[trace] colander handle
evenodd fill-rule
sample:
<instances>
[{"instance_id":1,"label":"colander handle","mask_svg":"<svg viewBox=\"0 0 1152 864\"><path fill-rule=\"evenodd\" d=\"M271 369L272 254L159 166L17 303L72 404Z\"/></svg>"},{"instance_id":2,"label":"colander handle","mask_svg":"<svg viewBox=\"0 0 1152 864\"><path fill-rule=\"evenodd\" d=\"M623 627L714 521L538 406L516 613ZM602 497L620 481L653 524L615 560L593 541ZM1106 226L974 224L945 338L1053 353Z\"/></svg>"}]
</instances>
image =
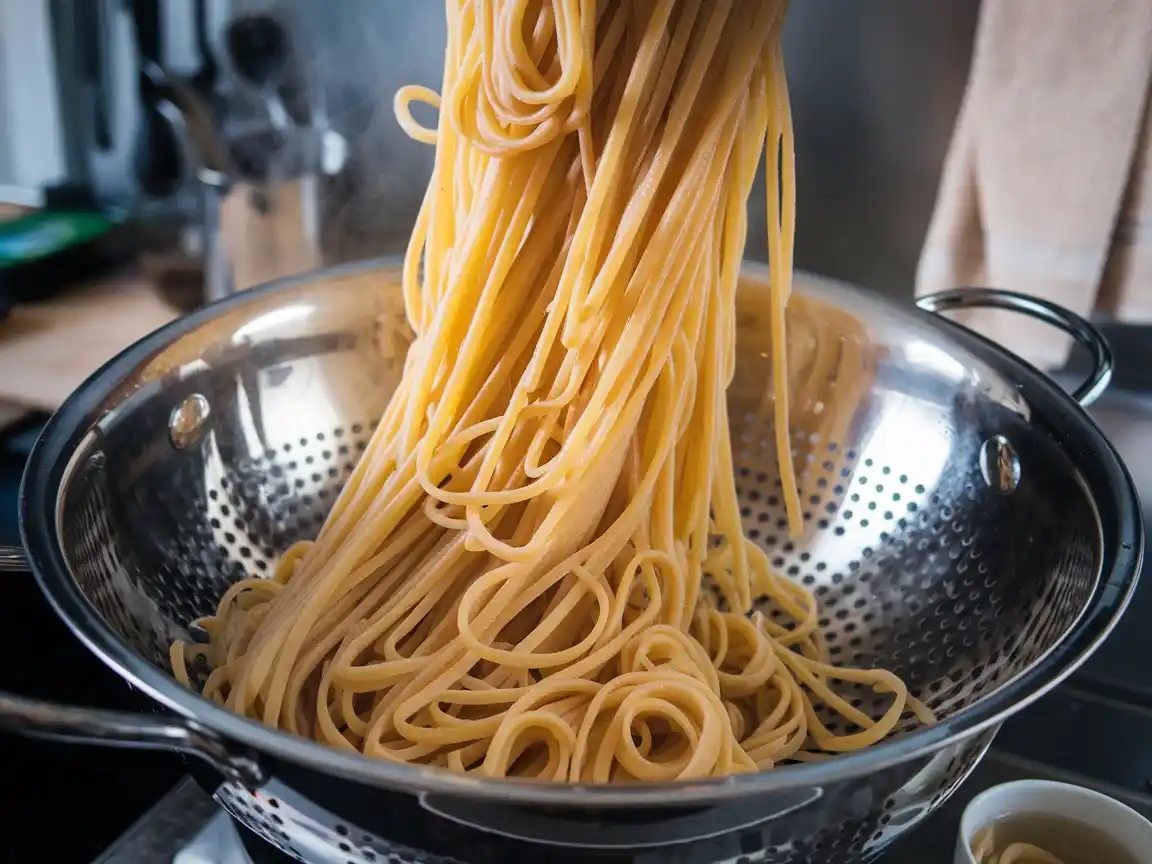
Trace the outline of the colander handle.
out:
<instances>
[{"instance_id":1,"label":"colander handle","mask_svg":"<svg viewBox=\"0 0 1152 864\"><path fill-rule=\"evenodd\" d=\"M11 731L32 737L115 747L175 751L199 758L213 767L228 780L250 789L260 788L266 778L260 766L250 758L233 753L217 735L194 721L170 716L141 714L124 711L75 707L16 695L0 691L0 732Z\"/></svg>"},{"instance_id":2,"label":"colander handle","mask_svg":"<svg viewBox=\"0 0 1152 864\"><path fill-rule=\"evenodd\" d=\"M0 545L0 572L26 572L30 569L26 554L22 548L18 547L12 547Z\"/></svg>"},{"instance_id":3,"label":"colander handle","mask_svg":"<svg viewBox=\"0 0 1152 864\"><path fill-rule=\"evenodd\" d=\"M10 731L33 737L116 747L176 751L199 758L213 767L227 779L255 790L264 782L264 775L258 764L250 758L233 753L219 736L194 721L177 717L71 706L17 695L0 691L0 732ZM30 570L26 552L20 547L0 546L0 572L21 572Z\"/></svg>"},{"instance_id":4,"label":"colander handle","mask_svg":"<svg viewBox=\"0 0 1152 864\"><path fill-rule=\"evenodd\" d=\"M1069 335L1087 349L1091 356L1091 369L1084 382L1070 394L1081 406L1088 407L1107 389L1113 373L1114 359L1110 346L1100 330L1082 317L1059 305L1038 297L1002 289L982 288L961 288L946 290L917 298L917 306L926 312L939 313L963 309L992 308L1015 312L1049 324Z\"/></svg>"},{"instance_id":5,"label":"colander handle","mask_svg":"<svg viewBox=\"0 0 1152 864\"><path fill-rule=\"evenodd\" d=\"M265 780L264 772L254 760L232 752L219 736L192 720L172 716L140 714L130 712L71 706L17 695L0 691L0 732L10 731L33 737L114 747L175 751L198 758L210 765L228 780L250 789L257 789ZM30 570L26 552L20 547L0 546L0 572L20 572Z\"/></svg>"}]
</instances>

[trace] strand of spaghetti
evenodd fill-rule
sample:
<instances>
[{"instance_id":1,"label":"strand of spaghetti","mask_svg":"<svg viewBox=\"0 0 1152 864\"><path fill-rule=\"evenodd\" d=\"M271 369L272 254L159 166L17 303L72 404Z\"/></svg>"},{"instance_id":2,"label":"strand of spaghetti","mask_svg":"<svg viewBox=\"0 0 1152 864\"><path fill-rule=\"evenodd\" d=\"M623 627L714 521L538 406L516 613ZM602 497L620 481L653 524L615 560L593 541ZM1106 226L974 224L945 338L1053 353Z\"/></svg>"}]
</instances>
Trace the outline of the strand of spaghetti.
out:
<instances>
[{"instance_id":1,"label":"strand of spaghetti","mask_svg":"<svg viewBox=\"0 0 1152 864\"><path fill-rule=\"evenodd\" d=\"M1063 860L1041 848L1029 843L1012 843L1002 852L999 858L999 864L1063 864Z\"/></svg>"}]
</instances>

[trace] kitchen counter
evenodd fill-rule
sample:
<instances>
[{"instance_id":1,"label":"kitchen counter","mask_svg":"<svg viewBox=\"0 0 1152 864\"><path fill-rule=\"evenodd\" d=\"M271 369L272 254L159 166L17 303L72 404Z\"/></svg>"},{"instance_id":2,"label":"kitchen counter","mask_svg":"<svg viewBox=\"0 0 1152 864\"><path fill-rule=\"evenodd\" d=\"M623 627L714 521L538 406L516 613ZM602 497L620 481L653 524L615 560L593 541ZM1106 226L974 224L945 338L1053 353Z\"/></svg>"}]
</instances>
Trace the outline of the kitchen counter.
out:
<instances>
[{"instance_id":1,"label":"kitchen counter","mask_svg":"<svg viewBox=\"0 0 1152 864\"><path fill-rule=\"evenodd\" d=\"M0 321L0 404L10 416L21 410L54 411L79 384L119 351L178 316L177 310L160 298L146 278L135 273L125 273L71 289L45 302L17 305L6 319Z\"/></svg>"},{"instance_id":2,"label":"kitchen counter","mask_svg":"<svg viewBox=\"0 0 1152 864\"><path fill-rule=\"evenodd\" d=\"M0 430L27 413L34 410L53 411L91 373L126 346L174 318L178 312L159 297L147 279L134 272L125 272L70 288L43 302L17 304L6 317L0 317ZM0 223L26 214L28 208L0 202Z\"/></svg>"}]
</instances>

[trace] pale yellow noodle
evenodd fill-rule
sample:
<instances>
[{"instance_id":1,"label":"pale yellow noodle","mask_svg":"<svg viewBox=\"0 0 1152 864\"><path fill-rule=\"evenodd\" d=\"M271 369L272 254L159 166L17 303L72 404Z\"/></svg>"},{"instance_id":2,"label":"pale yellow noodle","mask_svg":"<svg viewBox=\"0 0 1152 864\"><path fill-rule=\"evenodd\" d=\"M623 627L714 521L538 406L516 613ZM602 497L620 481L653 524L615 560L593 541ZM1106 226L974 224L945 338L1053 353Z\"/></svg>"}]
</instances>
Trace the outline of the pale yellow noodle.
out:
<instances>
[{"instance_id":1,"label":"pale yellow noodle","mask_svg":"<svg viewBox=\"0 0 1152 864\"><path fill-rule=\"evenodd\" d=\"M1008 846L998 858L988 859L989 864L1064 864L1063 860L1032 844L1024 843L1015 843Z\"/></svg>"},{"instance_id":2,"label":"pale yellow noodle","mask_svg":"<svg viewBox=\"0 0 1152 864\"><path fill-rule=\"evenodd\" d=\"M867 347L850 320L812 318L791 346L784 319L790 293L795 205L792 129L780 43L786 0L653 0L628 4L578 0L447 0L448 37L442 92L406 86L394 98L397 121L411 137L437 146L435 166L404 261L402 291L412 339L400 384L318 536L290 547L269 579L239 582L201 624L209 638L204 646L173 645L172 671L187 683L196 660L207 661L206 697L271 726L374 757L480 774L601 783L697 778L764 769L875 744L909 716L931 723L931 714L890 671L837 668L824 645L816 600L805 588L772 572L765 552L744 536L726 398L735 376L736 293L747 229L746 202L761 158L768 184L770 289L763 332L772 371L768 395L761 377L754 397L774 414L776 460L792 532L803 528L801 493L828 486L828 468L795 472L789 422L831 438L843 435L869 374ZM869 685L886 704L877 717L837 693L838 681ZM411 117L414 101L440 112L435 130ZM775 608L774 618L751 610L758 597Z\"/></svg>"}]
</instances>

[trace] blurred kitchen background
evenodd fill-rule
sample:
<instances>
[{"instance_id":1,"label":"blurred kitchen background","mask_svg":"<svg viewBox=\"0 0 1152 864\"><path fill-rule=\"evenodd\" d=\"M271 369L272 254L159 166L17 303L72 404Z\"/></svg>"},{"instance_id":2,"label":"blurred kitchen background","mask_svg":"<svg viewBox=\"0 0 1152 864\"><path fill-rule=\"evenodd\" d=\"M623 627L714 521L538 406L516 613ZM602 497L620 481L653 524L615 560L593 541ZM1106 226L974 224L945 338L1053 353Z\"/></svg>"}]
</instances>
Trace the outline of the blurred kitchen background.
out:
<instances>
[{"instance_id":1,"label":"blurred kitchen background","mask_svg":"<svg viewBox=\"0 0 1152 864\"><path fill-rule=\"evenodd\" d=\"M402 250L432 164L432 149L406 139L392 118L391 96L401 83L439 84L444 34L442 4L417 0L0 0L0 544L17 542L17 491L23 461L44 419L80 381L123 346L204 301L284 274ZM910 302L915 268L967 72L979 1L805 0L793 4L785 38L798 148L798 265ZM183 774L175 758L43 747L0 737L0 791L9 801L0 813L0 863L34 860L92 861ZM30 579L8 574L0 612L0 688L107 705L137 704L133 694L77 645L45 607ZM1073 695L1050 704L1041 727L1076 737L1076 723L1094 722L1137 736L1152 700L1152 678L1123 658L1147 656L1138 623L1113 637L1089 671L1099 698ZM1120 389L1094 410L1145 488L1152 488L1146 439L1144 334L1115 327ZM1078 747L1093 764L1065 767L1137 796L1152 790L1152 767L1121 753L1110 759ZM1052 736L1013 735L1010 726L1000 740L1016 741L1013 758L1053 761L1036 747L1059 748ZM16 829L64 805L72 821L47 847L42 833ZM764 258L763 192L753 196L749 256ZM1100 721L1101 698L1128 707ZM1136 603L1152 614L1148 591Z\"/></svg>"},{"instance_id":2,"label":"blurred kitchen background","mask_svg":"<svg viewBox=\"0 0 1152 864\"><path fill-rule=\"evenodd\" d=\"M431 149L407 140L392 119L391 95L402 83L438 84L444 34L441 4L398 0L340 0L340 15L319 0L89 0L0 0L0 197L36 200L41 187L65 182L90 189L100 202L150 212L191 205L196 171L168 152L172 135L155 133L155 88L141 87L140 56L187 80L211 103L217 127L252 172L275 170L286 155L267 144L278 131L289 147L303 139L302 130L277 128L277 101L305 106L294 118L332 129L347 142L348 156L336 176L325 177L319 198L325 262L363 256L401 246L431 168ZM979 0L927 5L909 0L874 0L865 5L810 0L794 4L785 36L799 150L799 266L907 297L943 159L966 76ZM253 42L239 58L229 49L227 25L235 15L274 11L287 32L287 45ZM756 205L750 255L763 255L763 207ZM159 22L141 45L141 19Z\"/></svg>"}]
</instances>

